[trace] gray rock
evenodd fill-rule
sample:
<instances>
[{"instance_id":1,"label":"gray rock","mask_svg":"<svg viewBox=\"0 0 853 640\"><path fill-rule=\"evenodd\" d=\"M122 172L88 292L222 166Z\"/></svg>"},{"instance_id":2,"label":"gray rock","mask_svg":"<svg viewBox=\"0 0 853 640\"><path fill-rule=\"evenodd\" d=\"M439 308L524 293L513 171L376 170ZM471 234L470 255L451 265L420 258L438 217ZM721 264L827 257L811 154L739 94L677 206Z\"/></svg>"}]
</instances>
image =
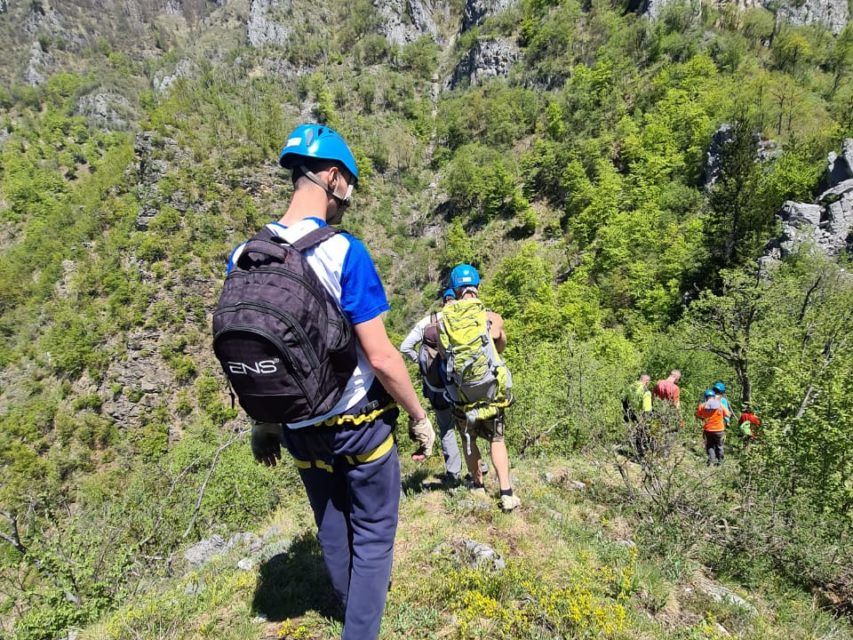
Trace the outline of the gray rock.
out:
<instances>
[{"instance_id":1,"label":"gray rock","mask_svg":"<svg viewBox=\"0 0 853 640\"><path fill-rule=\"evenodd\" d=\"M751 613L756 613L756 608L743 598L727 588L717 583L706 577L702 576L695 581L696 589L717 602L723 603L727 602L744 609Z\"/></svg>"},{"instance_id":2,"label":"gray rock","mask_svg":"<svg viewBox=\"0 0 853 640\"><path fill-rule=\"evenodd\" d=\"M733 141L734 133L733 125L724 122L713 134L706 156L705 169L705 178L704 180L706 187L713 185L719 177L722 167L724 155L724 151L727 145Z\"/></svg>"},{"instance_id":3,"label":"gray rock","mask_svg":"<svg viewBox=\"0 0 853 640\"><path fill-rule=\"evenodd\" d=\"M827 159L828 163L826 179L826 186L830 189L847 180L853 179L853 139L849 138L843 141L841 156L831 151Z\"/></svg>"},{"instance_id":4,"label":"gray rock","mask_svg":"<svg viewBox=\"0 0 853 640\"><path fill-rule=\"evenodd\" d=\"M160 93L166 92L179 79L191 77L195 70L193 63L188 59L183 59L176 64L174 69L169 72L163 69L159 70L154 76L152 83L155 90Z\"/></svg>"},{"instance_id":5,"label":"gray rock","mask_svg":"<svg viewBox=\"0 0 853 640\"><path fill-rule=\"evenodd\" d=\"M502 38L491 40L478 40L457 65L451 77L446 84L447 88L453 89L459 86L469 85L474 86L481 84L490 78L507 76L510 68L520 57L519 49L513 40Z\"/></svg>"},{"instance_id":6,"label":"gray rock","mask_svg":"<svg viewBox=\"0 0 853 640\"><path fill-rule=\"evenodd\" d=\"M559 474L555 474L551 472L546 472L544 476L544 480L546 484L553 484L557 483L561 480L562 476Z\"/></svg>"},{"instance_id":7,"label":"gray rock","mask_svg":"<svg viewBox=\"0 0 853 640\"><path fill-rule=\"evenodd\" d=\"M198 567L204 565L218 555L224 552L226 548L226 541L219 535L215 535L193 545L184 551L184 558L190 565Z\"/></svg>"},{"instance_id":8,"label":"gray rock","mask_svg":"<svg viewBox=\"0 0 853 640\"><path fill-rule=\"evenodd\" d=\"M784 0L780 3L776 0L763 0L764 7L770 10L775 10L777 14L789 22L796 25L822 25L829 29L833 34L838 35L845 27L849 19L849 6L847 0Z\"/></svg>"},{"instance_id":9,"label":"gray rock","mask_svg":"<svg viewBox=\"0 0 853 640\"><path fill-rule=\"evenodd\" d=\"M489 546L483 543L468 539L462 541L462 553L463 559L470 568L484 568L495 572L500 571L506 568L506 563L496 551Z\"/></svg>"},{"instance_id":10,"label":"gray rock","mask_svg":"<svg viewBox=\"0 0 853 640\"><path fill-rule=\"evenodd\" d=\"M46 79L45 75L48 64L48 56L39 41L34 41L31 46L29 59L25 70L23 76L24 81L31 86L37 86L43 84Z\"/></svg>"},{"instance_id":11,"label":"gray rock","mask_svg":"<svg viewBox=\"0 0 853 640\"><path fill-rule=\"evenodd\" d=\"M255 565L253 560L249 558L244 558L237 562L236 567L244 571L249 571L253 570Z\"/></svg>"},{"instance_id":12,"label":"gray rock","mask_svg":"<svg viewBox=\"0 0 853 640\"><path fill-rule=\"evenodd\" d=\"M566 484L569 489L577 491L582 491L586 490L587 486L586 484L580 481L574 480L569 480Z\"/></svg>"},{"instance_id":13,"label":"gray rock","mask_svg":"<svg viewBox=\"0 0 853 640\"><path fill-rule=\"evenodd\" d=\"M440 35L433 16L434 7L431 0L374 0L374 5L381 21L379 30L392 44L404 45L427 35L438 41Z\"/></svg>"},{"instance_id":14,"label":"gray rock","mask_svg":"<svg viewBox=\"0 0 853 640\"><path fill-rule=\"evenodd\" d=\"M258 48L269 45L281 46L286 44L291 33L291 28L285 20L288 13L292 8L291 0L251 0L249 18L247 26L247 37L249 44L253 47Z\"/></svg>"},{"instance_id":15,"label":"gray rock","mask_svg":"<svg viewBox=\"0 0 853 640\"><path fill-rule=\"evenodd\" d=\"M615 545L621 546L627 548L634 548L637 546L636 545L633 541L625 539L619 539L615 541Z\"/></svg>"},{"instance_id":16,"label":"gray rock","mask_svg":"<svg viewBox=\"0 0 853 640\"><path fill-rule=\"evenodd\" d=\"M128 126L128 117L132 112L132 108L128 100L119 94L111 93L99 93L82 96L78 101L76 108L76 113L84 116L95 126L108 130L126 130Z\"/></svg>"},{"instance_id":17,"label":"gray rock","mask_svg":"<svg viewBox=\"0 0 853 640\"><path fill-rule=\"evenodd\" d=\"M467 0L463 11L463 15L461 31L463 32L481 24L488 18L492 16L500 13L515 5L517 0Z\"/></svg>"}]
</instances>

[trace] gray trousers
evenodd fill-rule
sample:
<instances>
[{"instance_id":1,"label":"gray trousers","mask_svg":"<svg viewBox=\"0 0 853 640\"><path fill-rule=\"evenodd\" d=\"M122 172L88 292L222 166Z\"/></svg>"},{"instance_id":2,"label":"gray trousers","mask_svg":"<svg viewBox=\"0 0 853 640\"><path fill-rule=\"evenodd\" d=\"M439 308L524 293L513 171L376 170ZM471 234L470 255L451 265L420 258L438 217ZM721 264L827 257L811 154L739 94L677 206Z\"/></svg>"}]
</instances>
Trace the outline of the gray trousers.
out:
<instances>
[{"instance_id":1,"label":"gray trousers","mask_svg":"<svg viewBox=\"0 0 853 640\"><path fill-rule=\"evenodd\" d=\"M439 437L441 441L441 447L445 462L445 466L447 473L458 477L461 473L461 458L455 433L452 408L448 407L447 409L435 409L436 419L439 429Z\"/></svg>"},{"instance_id":2,"label":"gray trousers","mask_svg":"<svg viewBox=\"0 0 853 640\"><path fill-rule=\"evenodd\" d=\"M718 465L722 463L724 459L724 452L723 448L724 438L724 432L708 432L704 432L705 447L708 458L707 463Z\"/></svg>"}]
</instances>

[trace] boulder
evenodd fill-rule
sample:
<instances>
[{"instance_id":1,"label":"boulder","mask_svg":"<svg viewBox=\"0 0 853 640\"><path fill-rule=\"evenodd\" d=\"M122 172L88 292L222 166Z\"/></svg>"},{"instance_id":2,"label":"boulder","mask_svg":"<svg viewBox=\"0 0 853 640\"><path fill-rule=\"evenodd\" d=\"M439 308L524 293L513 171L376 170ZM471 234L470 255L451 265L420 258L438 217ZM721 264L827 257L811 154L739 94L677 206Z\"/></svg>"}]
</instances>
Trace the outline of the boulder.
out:
<instances>
[{"instance_id":1,"label":"boulder","mask_svg":"<svg viewBox=\"0 0 853 640\"><path fill-rule=\"evenodd\" d=\"M291 26L284 19L286 15L292 8L292 0L251 0L247 30L247 37L249 44L253 47L258 48L269 45L275 45L280 46L286 44L291 33Z\"/></svg>"},{"instance_id":2,"label":"boulder","mask_svg":"<svg viewBox=\"0 0 853 640\"><path fill-rule=\"evenodd\" d=\"M506 10L515 4L517 0L467 0L463 12L463 17L461 31L464 32L483 23L487 18L500 13Z\"/></svg>"},{"instance_id":3,"label":"boulder","mask_svg":"<svg viewBox=\"0 0 853 640\"><path fill-rule=\"evenodd\" d=\"M512 65L520 58L520 52L514 41L506 38L499 38L487 40L478 40L457 65L451 77L446 84L446 87L451 89L467 85L476 86L491 78L507 76Z\"/></svg>"}]
</instances>

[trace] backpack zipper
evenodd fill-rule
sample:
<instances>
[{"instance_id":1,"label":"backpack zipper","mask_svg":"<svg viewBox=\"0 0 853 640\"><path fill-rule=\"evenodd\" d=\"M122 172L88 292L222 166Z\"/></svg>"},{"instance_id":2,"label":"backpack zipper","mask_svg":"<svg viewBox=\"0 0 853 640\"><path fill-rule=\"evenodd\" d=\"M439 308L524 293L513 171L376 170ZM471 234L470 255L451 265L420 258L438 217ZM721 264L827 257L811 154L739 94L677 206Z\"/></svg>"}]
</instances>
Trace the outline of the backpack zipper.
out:
<instances>
[{"instance_id":1,"label":"backpack zipper","mask_svg":"<svg viewBox=\"0 0 853 640\"><path fill-rule=\"evenodd\" d=\"M261 267L252 271L235 270L230 273L227 278L238 277L245 277L257 273L276 273L298 282L308 291L324 309L328 301L322 299L321 295L314 289L308 280L296 272L285 268L269 267ZM324 289L327 295L329 293Z\"/></svg>"},{"instance_id":2,"label":"backpack zipper","mask_svg":"<svg viewBox=\"0 0 853 640\"><path fill-rule=\"evenodd\" d=\"M240 302L233 305L228 305L217 310L216 315L220 315L227 312L236 311L246 308L253 308L264 312L277 318L290 327L293 331L299 335L301 343L308 346L301 349L306 354L313 368L318 369L320 366L320 361L305 331L294 319L271 306L260 303L246 302Z\"/></svg>"}]
</instances>

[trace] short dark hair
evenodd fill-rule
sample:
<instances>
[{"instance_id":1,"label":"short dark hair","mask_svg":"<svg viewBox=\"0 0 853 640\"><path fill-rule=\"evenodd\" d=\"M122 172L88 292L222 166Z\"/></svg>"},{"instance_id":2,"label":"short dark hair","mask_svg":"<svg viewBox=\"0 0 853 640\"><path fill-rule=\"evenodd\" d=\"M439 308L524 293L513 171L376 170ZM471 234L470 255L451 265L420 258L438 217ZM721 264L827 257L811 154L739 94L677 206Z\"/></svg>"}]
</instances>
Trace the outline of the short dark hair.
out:
<instances>
[{"instance_id":1,"label":"short dark hair","mask_svg":"<svg viewBox=\"0 0 853 640\"><path fill-rule=\"evenodd\" d=\"M304 157L302 162L293 168L291 177L293 185L296 186L297 181L305 176L301 167L305 167L309 171L313 173L317 173L328 170L332 167L336 167L345 175L352 176L347 168L341 163L337 161L313 158Z\"/></svg>"}]
</instances>

